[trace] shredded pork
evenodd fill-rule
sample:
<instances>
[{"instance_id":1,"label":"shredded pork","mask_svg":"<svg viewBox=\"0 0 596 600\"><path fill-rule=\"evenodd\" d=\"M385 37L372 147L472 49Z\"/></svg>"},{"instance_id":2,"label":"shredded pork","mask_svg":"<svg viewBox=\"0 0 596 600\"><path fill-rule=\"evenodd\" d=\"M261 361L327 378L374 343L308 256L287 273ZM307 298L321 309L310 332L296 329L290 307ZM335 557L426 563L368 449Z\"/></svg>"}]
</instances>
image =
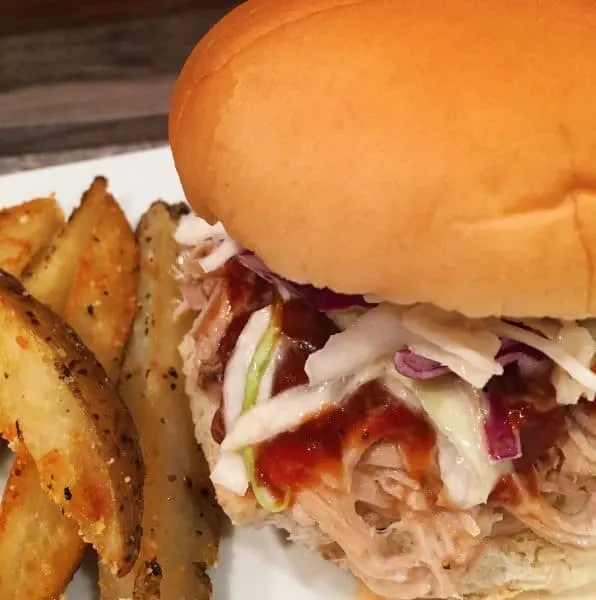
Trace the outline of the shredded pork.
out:
<instances>
[{"instance_id":1,"label":"shredded pork","mask_svg":"<svg viewBox=\"0 0 596 600\"><path fill-rule=\"evenodd\" d=\"M273 294L271 287L263 282L258 276L244 268L235 261L231 261L215 271L205 274L198 261L213 249L213 242L207 241L182 255L178 268L182 297L182 302L177 311L178 314L190 310L198 314L189 333L183 341L181 352L184 361L193 361L192 371L199 380L214 377L222 378L222 356L220 350L225 337L236 320L246 318L253 312L271 303Z\"/></svg>"},{"instance_id":2,"label":"shredded pork","mask_svg":"<svg viewBox=\"0 0 596 600\"><path fill-rule=\"evenodd\" d=\"M457 597L457 582L481 557L485 542L491 535L528 528L553 544L596 548L596 414L580 405L566 408L564 432L529 471L510 475L508 498L463 510L443 492L441 474L445 477L445 464L439 465L436 447L431 449L428 471L423 479L413 476L397 443L383 441L350 449L344 454L342 477L323 478L319 484L301 490L281 519L296 524L301 536L311 526L316 532L318 549L331 559L348 568L374 592L388 598ZM181 266L181 283L184 301L181 309L199 313L181 349L187 366L186 371L196 381L223 376L221 350L225 337L236 318L256 310L271 301L272 290L264 291L257 278L247 271L230 271L227 266L205 276L196 262L208 248L202 247L187 256ZM503 394L528 396L528 391L504 387ZM233 277L241 277L242 292L235 291ZM459 478L455 461L448 473ZM531 397L545 396L531 388ZM540 410L551 410L544 399ZM461 479L462 495L468 484Z\"/></svg>"},{"instance_id":3,"label":"shredded pork","mask_svg":"<svg viewBox=\"0 0 596 600\"><path fill-rule=\"evenodd\" d=\"M570 545L582 548L596 548L596 413L581 405L568 410L565 437L551 451L548 456L538 462L535 473L536 483L528 485L518 479L516 483L524 500L517 506L509 508L510 512L540 536L557 545ZM529 494L527 489L532 489L535 484L539 488L540 494Z\"/></svg>"}]
</instances>

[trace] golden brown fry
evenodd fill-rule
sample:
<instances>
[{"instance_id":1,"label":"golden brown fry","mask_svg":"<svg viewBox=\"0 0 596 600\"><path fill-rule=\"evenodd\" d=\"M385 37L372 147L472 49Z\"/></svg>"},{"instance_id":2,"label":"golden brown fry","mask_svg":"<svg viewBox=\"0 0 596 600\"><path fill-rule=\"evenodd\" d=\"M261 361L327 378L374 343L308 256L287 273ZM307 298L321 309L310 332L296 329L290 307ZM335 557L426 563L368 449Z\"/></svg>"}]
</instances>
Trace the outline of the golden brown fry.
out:
<instances>
[{"instance_id":1,"label":"golden brown fry","mask_svg":"<svg viewBox=\"0 0 596 600\"><path fill-rule=\"evenodd\" d=\"M103 561L123 573L127 572L136 557L140 535L139 527L142 510L143 464L136 427L103 369L73 330L51 311L28 294L17 280L0 271L0 369L3 379L0 389L0 433L12 444L24 444L36 463L41 483L45 490L67 515L77 521L84 539L93 544Z\"/></svg>"},{"instance_id":2,"label":"golden brown fry","mask_svg":"<svg viewBox=\"0 0 596 600\"><path fill-rule=\"evenodd\" d=\"M191 324L185 319L174 323L172 314L179 299L178 286L171 273L178 249L172 237L182 206L170 207L158 201L143 217L137 230L141 256L138 294L140 305L125 358L119 390L122 398L127 403L139 430L147 471L144 496L143 536L139 558L130 574L123 579L116 579L103 568L100 582L103 600L130 598L137 600L205 600L211 597L211 586L204 569L215 561L218 547L218 514L203 456L195 441L188 399L185 394L181 362L177 348Z\"/></svg>"},{"instance_id":3,"label":"golden brown fry","mask_svg":"<svg viewBox=\"0 0 596 600\"><path fill-rule=\"evenodd\" d=\"M22 280L28 291L59 314L63 312L78 265L79 254L86 245L93 230L116 204L114 198L107 193L107 179L98 176L83 196L80 207L71 214L67 227L56 238L50 248L36 257L24 270ZM62 281L61 285L56 285L56 281Z\"/></svg>"},{"instance_id":4,"label":"golden brown fry","mask_svg":"<svg viewBox=\"0 0 596 600\"><path fill-rule=\"evenodd\" d=\"M124 347L128 339L136 309L136 276L139 258L138 246L130 226L119 206L115 203L106 210L101 221L93 231L90 239L79 257L76 271L64 312L65 319L94 353L113 381L118 379Z\"/></svg>"},{"instance_id":5,"label":"golden brown fry","mask_svg":"<svg viewBox=\"0 0 596 600\"><path fill-rule=\"evenodd\" d=\"M56 505L41 491L38 473L33 460L23 446L17 452L11 473L5 488L0 516L0 597L4 600L36 600L56 598L70 579L79 563L85 546L79 537L76 523L62 516ZM51 550L57 547L61 549L59 557ZM61 518L60 526L55 526L56 516ZM20 518L24 514L26 519Z\"/></svg>"},{"instance_id":6,"label":"golden brown fry","mask_svg":"<svg viewBox=\"0 0 596 600\"><path fill-rule=\"evenodd\" d=\"M113 201L107 205L103 218L94 229L88 231L86 248L77 255L78 262L73 283L56 278L45 287L46 294L53 295L53 287L67 285L70 289L63 315L102 364L112 379L117 380L124 348L136 309L136 273L138 265L138 246L129 224L117 204ZM10 535L0 536L0 598L7 600L23 598L38 600L57 596L62 592L80 561L84 548L75 523L63 516L57 506L41 488L35 464L28 456L26 448L17 451L22 457L20 463L13 466L11 477L13 492L10 497L5 494L0 511L0 522L5 522L11 530L28 532L18 545L14 543L15 537ZM47 576L28 579L23 571L23 582L8 578L14 564L42 565ZM68 238L74 221L70 220L63 237ZM81 207L80 212L89 210L88 202Z\"/></svg>"},{"instance_id":7,"label":"golden brown fry","mask_svg":"<svg viewBox=\"0 0 596 600\"><path fill-rule=\"evenodd\" d=\"M34 256L50 245L54 236L64 224L64 217L63 213L54 197L31 200L22 204L0 210L0 268L16 276L20 276L21 272Z\"/></svg>"}]
</instances>

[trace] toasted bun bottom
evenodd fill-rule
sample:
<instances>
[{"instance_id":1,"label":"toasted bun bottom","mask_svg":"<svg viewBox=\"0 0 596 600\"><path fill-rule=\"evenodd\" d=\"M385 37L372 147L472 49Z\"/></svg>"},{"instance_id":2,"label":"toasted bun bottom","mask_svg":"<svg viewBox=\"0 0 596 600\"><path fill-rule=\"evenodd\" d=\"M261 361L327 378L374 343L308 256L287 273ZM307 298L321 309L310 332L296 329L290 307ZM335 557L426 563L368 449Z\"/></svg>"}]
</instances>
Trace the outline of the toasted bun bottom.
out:
<instances>
[{"instance_id":1,"label":"toasted bun bottom","mask_svg":"<svg viewBox=\"0 0 596 600\"><path fill-rule=\"evenodd\" d=\"M576 549L563 549L555 547L539 539L530 531L510 537L494 538L488 542L485 554L472 571L461 581L460 592L469 600L503 600L511 598L518 600L545 600L546 594L550 600L591 600L596 597L596 573L594 567L596 552ZM356 600L384 600L371 592L362 584L358 582Z\"/></svg>"},{"instance_id":2,"label":"toasted bun bottom","mask_svg":"<svg viewBox=\"0 0 596 600\"><path fill-rule=\"evenodd\" d=\"M459 592L469 600L502 600L519 596L519 600L541 600L547 594L558 594L596 582L596 552L571 548L563 549L550 544L528 531L512 536L488 539L485 553L471 571L461 579L458 585ZM215 485L217 498L222 508L235 525L261 526L267 524L273 525L288 532L293 540L328 558L329 542L315 524L307 527L288 518L285 514L271 515L260 509L254 499L249 497L240 497L223 487ZM211 436L211 423L221 400L221 391L214 386L208 393L197 387L190 386L189 393L197 440L201 444L210 467L213 468L219 454L219 446ZM564 595L566 600L596 597L596 586L576 595ZM380 600L377 596L362 587L356 600ZM333 562L345 568L342 560Z\"/></svg>"}]
</instances>

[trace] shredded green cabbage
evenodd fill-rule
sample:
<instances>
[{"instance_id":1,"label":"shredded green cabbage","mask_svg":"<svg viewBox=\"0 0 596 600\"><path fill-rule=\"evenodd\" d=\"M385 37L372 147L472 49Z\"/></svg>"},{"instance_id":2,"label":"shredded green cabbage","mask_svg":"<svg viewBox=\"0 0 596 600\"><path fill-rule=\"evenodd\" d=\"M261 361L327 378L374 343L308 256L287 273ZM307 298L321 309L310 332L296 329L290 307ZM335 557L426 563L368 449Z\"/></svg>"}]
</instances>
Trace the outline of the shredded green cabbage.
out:
<instances>
[{"instance_id":1,"label":"shredded green cabbage","mask_svg":"<svg viewBox=\"0 0 596 600\"><path fill-rule=\"evenodd\" d=\"M262 378L271 360L275 346L280 335L279 318L279 309L273 307L269 324L260 339L257 345L248 367L242 408L244 412L251 409L256 403Z\"/></svg>"},{"instance_id":2,"label":"shredded green cabbage","mask_svg":"<svg viewBox=\"0 0 596 600\"><path fill-rule=\"evenodd\" d=\"M244 413L254 407L257 401L260 385L265 372L272 358L280 333L280 309L275 305L272 310L270 323L258 343L254 354L250 362L247 373L242 409ZM272 495L270 491L257 480L255 469L255 451L253 446L247 446L242 451L244 461L251 487L257 501L261 506L270 512L275 513L283 511L288 507L290 500L290 491L285 489L283 498L280 502Z\"/></svg>"},{"instance_id":3,"label":"shredded green cabbage","mask_svg":"<svg viewBox=\"0 0 596 600\"><path fill-rule=\"evenodd\" d=\"M291 497L290 490L286 489L284 492L284 496L281 501L274 497L266 486L261 485L256 479L255 470L255 454L253 446L246 446L242 452L244 461L248 474L251 487L257 501L263 508L272 513L279 513L286 509L289 505Z\"/></svg>"}]
</instances>

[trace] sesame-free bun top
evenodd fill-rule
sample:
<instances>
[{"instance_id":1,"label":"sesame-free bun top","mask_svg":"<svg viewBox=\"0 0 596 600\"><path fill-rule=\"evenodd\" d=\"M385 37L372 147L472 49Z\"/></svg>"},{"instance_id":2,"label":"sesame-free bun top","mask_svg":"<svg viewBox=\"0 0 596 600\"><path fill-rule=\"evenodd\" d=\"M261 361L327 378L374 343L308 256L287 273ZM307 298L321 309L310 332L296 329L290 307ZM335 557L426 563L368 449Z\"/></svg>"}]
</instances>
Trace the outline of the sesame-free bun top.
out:
<instances>
[{"instance_id":1,"label":"sesame-free bun top","mask_svg":"<svg viewBox=\"0 0 596 600\"><path fill-rule=\"evenodd\" d=\"M249 0L228 15L201 40L184 66L174 90L170 116L170 142L179 175L190 203L201 217L222 221L233 239L257 253L275 271L288 278L348 293L371 293L397 303L428 302L472 316L496 315L580 318L596 314L596 36L596 4L590 0L486 0Z\"/></svg>"}]
</instances>

